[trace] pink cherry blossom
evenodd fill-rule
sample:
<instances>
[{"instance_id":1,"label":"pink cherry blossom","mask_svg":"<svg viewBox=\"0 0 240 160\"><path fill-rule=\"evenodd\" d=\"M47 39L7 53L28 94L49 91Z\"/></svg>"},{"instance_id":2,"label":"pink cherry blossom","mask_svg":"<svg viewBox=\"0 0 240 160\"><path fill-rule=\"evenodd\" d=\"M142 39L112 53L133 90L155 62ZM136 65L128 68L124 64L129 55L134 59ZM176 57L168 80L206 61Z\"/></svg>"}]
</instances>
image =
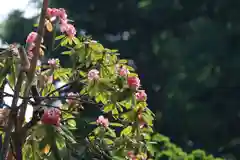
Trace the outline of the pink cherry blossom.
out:
<instances>
[{"instance_id":1,"label":"pink cherry blossom","mask_svg":"<svg viewBox=\"0 0 240 160\"><path fill-rule=\"evenodd\" d=\"M36 39L38 34L35 32L31 32L28 36L26 40L26 43L33 43Z\"/></svg>"},{"instance_id":2,"label":"pink cherry blossom","mask_svg":"<svg viewBox=\"0 0 240 160\"><path fill-rule=\"evenodd\" d=\"M75 27L71 24L68 24L67 27L66 31L65 31L69 38L70 37L71 38L75 36L76 35L76 31Z\"/></svg>"},{"instance_id":3,"label":"pink cherry blossom","mask_svg":"<svg viewBox=\"0 0 240 160\"><path fill-rule=\"evenodd\" d=\"M98 80L99 78L99 71L95 69L93 69L89 71L88 74L88 79L91 80Z\"/></svg>"},{"instance_id":4,"label":"pink cherry blossom","mask_svg":"<svg viewBox=\"0 0 240 160\"><path fill-rule=\"evenodd\" d=\"M28 58L31 59L32 59L33 55L33 51L35 47L35 45L36 44L32 43L28 46L27 50Z\"/></svg>"},{"instance_id":5,"label":"pink cherry blossom","mask_svg":"<svg viewBox=\"0 0 240 160\"><path fill-rule=\"evenodd\" d=\"M67 20L67 15L65 9L61 8L58 10L58 17L63 20Z\"/></svg>"},{"instance_id":6,"label":"pink cherry blossom","mask_svg":"<svg viewBox=\"0 0 240 160\"><path fill-rule=\"evenodd\" d=\"M147 98L147 93L146 95L145 90L139 90L136 94L135 92L135 96L137 100L138 101L145 101Z\"/></svg>"},{"instance_id":7,"label":"pink cherry blossom","mask_svg":"<svg viewBox=\"0 0 240 160\"><path fill-rule=\"evenodd\" d=\"M59 15L59 9L53 8L48 8L47 11L47 15L50 17L54 17Z\"/></svg>"},{"instance_id":8,"label":"pink cherry blossom","mask_svg":"<svg viewBox=\"0 0 240 160\"><path fill-rule=\"evenodd\" d=\"M66 20L60 20L60 30L63 34L64 32L68 35L67 36L71 38L75 36L76 35L76 31L75 27L71 24L68 24Z\"/></svg>"},{"instance_id":9,"label":"pink cherry blossom","mask_svg":"<svg viewBox=\"0 0 240 160\"><path fill-rule=\"evenodd\" d=\"M67 21L62 19L60 21L60 31L63 33L67 31L68 25Z\"/></svg>"},{"instance_id":10,"label":"pink cherry blossom","mask_svg":"<svg viewBox=\"0 0 240 160\"><path fill-rule=\"evenodd\" d=\"M56 59L50 59L49 58L48 63L51 67L56 68L58 64L58 61L60 60Z\"/></svg>"},{"instance_id":11,"label":"pink cherry blossom","mask_svg":"<svg viewBox=\"0 0 240 160\"><path fill-rule=\"evenodd\" d=\"M101 114L101 117L100 115L96 121L97 124L102 126L106 128L107 127L109 126L109 122L107 118L104 118Z\"/></svg>"},{"instance_id":12,"label":"pink cherry blossom","mask_svg":"<svg viewBox=\"0 0 240 160\"><path fill-rule=\"evenodd\" d=\"M129 151L127 154L129 159L132 160L137 160L137 158L133 151Z\"/></svg>"},{"instance_id":13,"label":"pink cherry blossom","mask_svg":"<svg viewBox=\"0 0 240 160\"><path fill-rule=\"evenodd\" d=\"M123 67L119 68L119 75L123 77L125 77L130 73L128 69L126 67Z\"/></svg>"},{"instance_id":14,"label":"pink cherry blossom","mask_svg":"<svg viewBox=\"0 0 240 160\"><path fill-rule=\"evenodd\" d=\"M45 109L44 113L41 119L42 123L46 124L59 126L60 124L60 117L61 113L59 109L53 108L48 108L50 109Z\"/></svg>"},{"instance_id":15,"label":"pink cherry blossom","mask_svg":"<svg viewBox=\"0 0 240 160\"><path fill-rule=\"evenodd\" d=\"M70 92L70 94L69 92L67 96L70 97L72 98L70 98L66 100L69 105L72 105L76 104L77 101L72 99L70 99L76 97L79 95L72 92Z\"/></svg>"},{"instance_id":16,"label":"pink cherry blossom","mask_svg":"<svg viewBox=\"0 0 240 160\"><path fill-rule=\"evenodd\" d=\"M137 90L140 86L140 79L137 77L128 77L127 81L130 88Z\"/></svg>"}]
</instances>

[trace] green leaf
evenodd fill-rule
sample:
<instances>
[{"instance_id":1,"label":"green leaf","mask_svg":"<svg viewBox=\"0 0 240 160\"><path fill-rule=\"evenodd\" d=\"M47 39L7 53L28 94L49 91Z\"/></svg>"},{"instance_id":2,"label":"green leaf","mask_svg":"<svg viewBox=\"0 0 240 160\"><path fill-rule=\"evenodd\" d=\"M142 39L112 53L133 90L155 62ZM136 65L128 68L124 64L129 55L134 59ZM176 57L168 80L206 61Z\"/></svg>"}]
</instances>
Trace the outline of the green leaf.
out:
<instances>
[{"instance_id":1,"label":"green leaf","mask_svg":"<svg viewBox=\"0 0 240 160\"><path fill-rule=\"evenodd\" d=\"M152 121L153 123L153 117L150 115L146 113L143 113L142 116L143 120L150 126L154 125L153 124Z\"/></svg>"},{"instance_id":2,"label":"green leaf","mask_svg":"<svg viewBox=\"0 0 240 160\"><path fill-rule=\"evenodd\" d=\"M55 40L59 40L67 36L63 35L60 35L56 37Z\"/></svg>"},{"instance_id":3,"label":"green leaf","mask_svg":"<svg viewBox=\"0 0 240 160\"><path fill-rule=\"evenodd\" d=\"M169 138L158 133L156 133L156 134L152 136L152 141L161 142L169 142L170 141Z\"/></svg>"},{"instance_id":4,"label":"green leaf","mask_svg":"<svg viewBox=\"0 0 240 160\"><path fill-rule=\"evenodd\" d=\"M60 54L64 55L71 55L72 53L72 51L65 51Z\"/></svg>"},{"instance_id":5,"label":"green leaf","mask_svg":"<svg viewBox=\"0 0 240 160\"><path fill-rule=\"evenodd\" d=\"M121 136L126 135L127 136L131 134L132 130L132 126L128 126L128 127L122 130L120 134Z\"/></svg>"},{"instance_id":6,"label":"green leaf","mask_svg":"<svg viewBox=\"0 0 240 160\"><path fill-rule=\"evenodd\" d=\"M94 121L95 122L91 122L88 124L94 125L98 124Z\"/></svg>"},{"instance_id":7,"label":"green leaf","mask_svg":"<svg viewBox=\"0 0 240 160\"><path fill-rule=\"evenodd\" d=\"M116 117L119 113L118 109L115 107L112 111L112 115L113 115L115 119Z\"/></svg>"},{"instance_id":8,"label":"green leaf","mask_svg":"<svg viewBox=\"0 0 240 160\"><path fill-rule=\"evenodd\" d=\"M110 126L120 127L124 126L120 123L110 123Z\"/></svg>"},{"instance_id":9,"label":"green leaf","mask_svg":"<svg viewBox=\"0 0 240 160\"><path fill-rule=\"evenodd\" d=\"M87 73L82 71L79 72L79 73L82 77L86 77L87 75Z\"/></svg>"},{"instance_id":10,"label":"green leaf","mask_svg":"<svg viewBox=\"0 0 240 160\"><path fill-rule=\"evenodd\" d=\"M93 131L95 135L98 135L100 133L101 129L102 128L98 127L93 130Z\"/></svg>"},{"instance_id":11,"label":"green leaf","mask_svg":"<svg viewBox=\"0 0 240 160\"><path fill-rule=\"evenodd\" d=\"M113 158L112 156L113 160L124 160L126 159L118 156L114 156Z\"/></svg>"},{"instance_id":12,"label":"green leaf","mask_svg":"<svg viewBox=\"0 0 240 160\"><path fill-rule=\"evenodd\" d=\"M159 152L159 150L156 145L153 144L148 142L147 144L146 142L147 150L151 153L149 154L153 155L158 152Z\"/></svg>"},{"instance_id":13,"label":"green leaf","mask_svg":"<svg viewBox=\"0 0 240 160\"><path fill-rule=\"evenodd\" d=\"M114 104L109 104L103 107L105 108L103 109L104 113L107 113L113 110L114 106Z\"/></svg>"},{"instance_id":14,"label":"green leaf","mask_svg":"<svg viewBox=\"0 0 240 160\"><path fill-rule=\"evenodd\" d=\"M56 139L56 144L58 149L61 150L66 147L66 145L64 137L59 134L57 134Z\"/></svg>"},{"instance_id":15,"label":"green leaf","mask_svg":"<svg viewBox=\"0 0 240 160\"><path fill-rule=\"evenodd\" d=\"M69 132L69 129L64 126L61 126L60 134L64 136L66 139L67 140L72 143L76 143L74 136L70 130Z\"/></svg>"},{"instance_id":16,"label":"green leaf","mask_svg":"<svg viewBox=\"0 0 240 160\"><path fill-rule=\"evenodd\" d=\"M119 60L120 65L121 64L125 64L128 63L128 60L124 59L123 59Z\"/></svg>"},{"instance_id":17,"label":"green leaf","mask_svg":"<svg viewBox=\"0 0 240 160\"><path fill-rule=\"evenodd\" d=\"M115 131L110 128L108 128L108 132L105 134L111 136L111 137L116 138L116 134Z\"/></svg>"},{"instance_id":18,"label":"green leaf","mask_svg":"<svg viewBox=\"0 0 240 160\"><path fill-rule=\"evenodd\" d=\"M121 115L121 118L125 119L123 120L135 121L136 113L134 110L130 110L132 111L129 111Z\"/></svg>"},{"instance_id":19,"label":"green leaf","mask_svg":"<svg viewBox=\"0 0 240 160\"><path fill-rule=\"evenodd\" d=\"M110 145L114 143L112 140L108 138L104 138L104 142L108 145Z\"/></svg>"},{"instance_id":20,"label":"green leaf","mask_svg":"<svg viewBox=\"0 0 240 160\"><path fill-rule=\"evenodd\" d=\"M66 37L62 39L60 44L62 45L60 46L64 46L67 45L69 40L68 41L68 37L67 39Z\"/></svg>"},{"instance_id":21,"label":"green leaf","mask_svg":"<svg viewBox=\"0 0 240 160\"><path fill-rule=\"evenodd\" d=\"M74 37L73 40L76 45L82 44L81 43L78 38Z\"/></svg>"},{"instance_id":22,"label":"green leaf","mask_svg":"<svg viewBox=\"0 0 240 160\"><path fill-rule=\"evenodd\" d=\"M72 119L70 120L68 120L67 123L70 127L70 129L76 129L76 121Z\"/></svg>"}]
</instances>

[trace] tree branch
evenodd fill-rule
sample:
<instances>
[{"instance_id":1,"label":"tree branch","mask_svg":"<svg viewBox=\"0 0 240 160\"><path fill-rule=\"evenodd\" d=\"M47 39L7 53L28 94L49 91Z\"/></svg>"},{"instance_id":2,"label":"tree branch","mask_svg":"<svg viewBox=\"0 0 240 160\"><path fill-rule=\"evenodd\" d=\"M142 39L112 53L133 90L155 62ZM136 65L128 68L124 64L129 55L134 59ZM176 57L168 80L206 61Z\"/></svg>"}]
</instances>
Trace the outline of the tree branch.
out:
<instances>
[{"instance_id":1,"label":"tree branch","mask_svg":"<svg viewBox=\"0 0 240 160\"><path fill-rule=\"evenodd\" d=\"M4 139L4 143L1 152L4 160L6 157L9 149L10 135L13 128L14 122L17 116L17 103L19 98L19 94L21 89L21 87L24 77L24 73L23 71L19 71L21 72L19 73L16 85L14 89L14 94L12 102L11 109L8 119L8 125L7 125L5 134Z\"/></svg>"},{"instance_id":2,"label":"tree branch","mask_svg":"<svg viewBox=\"0 0 240 160\"><path fill-rule=\"evenodd\" d=\"M43 3L40 18L39 25L37 33L38 33L35 43L35 51L33 58L32 57L30 68L27 74L28 79L26 87L24 91L24 93L23 97L29 97L30 91L32 84L33 81L35 77L36 68L38 59L39 59L40 53L40 49L42 38L44 34L45 21L46 13L48 6L48 0L43 0ZM28 103L28 99L23 99L23 102L21 106L19 115L18 124L17 122L16 130L18 134L21 134L22 125L23 125L26 108ZM22 157L21 151L22 149L22 144L24 140L21 136L18 140L18 145L16 146L17 154L20 154L16 156L18 157Z\"/></svg>"}]
</instances>

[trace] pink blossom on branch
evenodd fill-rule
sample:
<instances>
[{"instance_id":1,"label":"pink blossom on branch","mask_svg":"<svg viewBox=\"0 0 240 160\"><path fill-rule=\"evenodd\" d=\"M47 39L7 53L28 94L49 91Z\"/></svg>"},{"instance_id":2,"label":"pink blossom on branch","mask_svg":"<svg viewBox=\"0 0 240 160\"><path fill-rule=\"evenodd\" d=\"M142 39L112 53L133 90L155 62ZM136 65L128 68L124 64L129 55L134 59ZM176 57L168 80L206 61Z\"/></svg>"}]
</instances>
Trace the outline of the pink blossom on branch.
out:
<instances>
[{"instance_id":1,"label":"pink blossom on branch","mask_svg":"<svg viewBox=\"0 0 240 160\"><path fill-rule=\"evenodd\" d=\"M76 31L75 27L71 24L68 24L67 21L63 20L59 21L61 22L60 25L60 30L63 34L64 32L68 35L67 36L71 38L75 36L76 35Z\"/></svg>"},{"instance_id":2,"label":"pink blossom on branch","mask_svg":"<svg viewBox=\"0 0 240 160\"><path fill-rule=\"evenodd\" d=\"M137 100L138 101L145 101L147 98L147 93L146 95L145 90L139 90L136 94L135 92L135 96Z\"/></svg>"},{"instance_id":3,"label":"pink blossom on branch","mask_svg":"<svg viewBox=\"0 0 240 160\"><path fill-rule=\"evenodd\" d=\"M38 34L36 32L33 32L29 33L29 34L26 40L26 43L31 43L35 42L36 39Z\"/></svg>"},{"instance_id":4,"label":"pink blossom on branch","mask_svg":"<svg viewBox=\"0 0 240 160\"><path fill-rule=\"evenodd\" d=\"M51 67L56 68L58 64L58 61L60 60L56 59L50 59L49 58L48 63Z\"/></svg>"},{"instance_id":5,"label":"pink blossom on branch","mask_svg":"<svg viewBox=\"0 0 240 160\"><path fill-rule=\"evenodd\" d=\"M128 69L127 68L123 66L124 67L119 68L119 74L121 77L125 77L130 73Z\"/></svg>"},{"instance_id":6,"label":"pink blossom on branch","mask_svg":"<svg viewBox=\"0 0 240 160\"><path fill-rule=\"evenodd\" d=\"M47 10L47 14L50 18L53 17L58 17L60 19L66 20L67 19L67 15L65 9L61 8L60 9L52 8L48 8Z\"/></svg>"},{"instance_id":7,"label":"pink blossom on branch","mask_svg":"<svg viewBox=\"0 0 240 160\"><path fill-rule=\"evenodd\" d=\"M67 31L68 26L68 22L65 20L61 19L60 22L60 31L63 33Z\"/></svg>"},{"instance_id":8,"label":"pink blossom on branch","mask_svg":"<svg viewBox=\"0 0 240 160\"><path fill-rule=\"evenodd\" d=\"M136 90L140 87L140 79L137 77L135 77L131 76L133 77L128 77L127 82L129 87Z\"/></svg>"},{"instance_id":9,"label":"pink blossom on branch","mask_svg":"<svg viewBox=\"0 0 240 160\"><path fill-rule=\"evenodd\" d=\"M58 15L60 19L65 20L67 20L67 15L65 9L61 8L58 10Z\"/></svg>"},{"instance_id":10,"label":"pink blossom on branch","mask_svg":"<svg viewBox=\"0 0 240 160\"><path fill-rule=\"evenodd\" d=\"M93 69L89 71L88 74L88 79L91 80L98 80L99 78L99 71L95 69Z\"/></svg>"},{"instance_id":11,"label":"pink blossom on branch","mask_svg":"<svg viewBox=\"0 0 240 160\"><path fill-rule=\"evenodd\" d=\"M70 98L74 98L78 96L79 95L72 92L70 92L70 94L69 92L67 96L70 97L66 100L69 105L73 105L77 103L77 101Z\"/></svg>"},{"instance_id":12,"label":"pink blossom on branch","mask_svg":"<svg viewBox=\"0 0 240 160\"><path fill-rule=\"evenodd\" d=\"M102 126L106 128L107 127L109 126L109 122L107 118L104 118L101 114L101 117L100 115L96 121L97 124Z\"/></svg>"},{"instance_id":13,"label":"pink blossom on branch","mask_svg":"<svg viewBox=\"0 0 240 160\"><path fill-rule=\"evenodd\" d=\"M67 36L71 38L75 36L76 35L76 31L75 27L71 24L68 24L66 31Z\"/></svg>"},{"instance_id":14,"label":"pink blossom on branch","mask_svg":"<svg viewBox=\"0 0 240 160\"><path fill-rule=\"evenodd\" d=\"M55 8L48 8L47 10L47 14L49 17L53 17L58 16L58 14L59 10Z\"/></svg>"},{"instance_id":15,"label":"pink blossom on branch","mask_svg":"<svg viewBox=\"0 0 240 160\"><path fill-rule=\"evenodd\" d=\"M41 119L41 120L43 124L54 125L59 126L60 124L60 117L61 113L59 109L53 108L47 108L49 109L45 109L44 113Z\"/></svg>"}]
</instances>

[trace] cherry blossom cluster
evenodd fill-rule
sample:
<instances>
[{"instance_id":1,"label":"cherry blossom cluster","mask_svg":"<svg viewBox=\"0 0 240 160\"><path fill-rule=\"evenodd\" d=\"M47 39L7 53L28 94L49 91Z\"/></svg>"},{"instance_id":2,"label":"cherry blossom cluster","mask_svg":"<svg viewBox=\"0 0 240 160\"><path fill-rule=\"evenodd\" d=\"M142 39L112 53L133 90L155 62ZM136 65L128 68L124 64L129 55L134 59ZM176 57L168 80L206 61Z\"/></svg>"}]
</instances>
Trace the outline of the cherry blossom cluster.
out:
<instances>
[{"instance_id":1,"label":"cherry blossom cluster","mask_svg":"<svg viewBox=\"0 0 240 160\"><path fill-rule=\"evenodd\" d=\"M101 115L101 117L100 115L96 121L96 124L99 125L100 125L106 128L109 126L109 122L107 118L103 118L105 117Z\"/></svg>"},{"instance_id":2,"label":"cherry blossom cluster","mask_svg":"<svg viewBox=\"0 0 240 160\"><path fill-rule=\"evenodd\" d=\"M89 71L88 74L88 80L92 81L93 80L98 80L99 78L99 71L95 69L93 69Z\"/></svg>"},{"instance_id":3,"label":"cherry blossom cluster","mask_svg":"<svg viewBox=\"0 0 240 160\"><path fill-rule=\"evenodd\" d=\"M68 23L67 14L65 10L66 9L60 8L61 9L52 8L48 8L47 11L47 15L50 19L51 21L55 21L53 20L58 19L60 23L60 30L61 32L66 34L67 36L71 38L75 37L76 33L76 29L75 28L72 24Z\"/></svg>"},{"instance_id":4,"label":"cherry blossom cluster","mask_svg":"<svg viewBox=\"0 0 240 160\"><path fill-rule=\"evenodd\" d=\"M135 155L133 151L129 151L127 154L128 159L133 160L146 160L147 159L147 155L145 154L141 154Z\"/></svg>"},{"instance_id":5,"label":"cherry blossom cluster","mask_svg":"<svg viewBox=\"0 0 240 160\"><path fill-rule=\"evenodd\" d=\"M30 59L33 57L33 51L35 47L35 42L38 34L36 33L38 32L31 32L27 37L26 42L28 46L27 47L27 52Z\"/></svg>"},{"instance_id":6,"label":"cherry blossom cluster","mask_svg":"<svg viewBox=\"0 0 240 160\"><path fill-rule=\"evenodd\" d=\"M127 79L127 81L129 88L134 89L132 90L136 91L135 96L138 102L139 101L146 101L147 97L147 93L146 95L145 90L139 90L140 85L141 87L140 80L138 77L134 76L128 76L130 73L128 69L124 66L119 67L117 64L116 68L117 70L117 74L121 77L126 77ZM92 81L93 80L98 80L99 78L99 71L95 69L93 69L88 72L88 80Z\"/></svg>"},{"instance_id":7,"label":"cherry blossom cluster","mask_svg":"<svg viewBox=\"0 0 240 160\"><path fill-rule=\"evenodd\" d=\"M59 126L60 124L60 117L61 113L59 109L55 108L48 108L44 110L44 113L41 119L41 120L43 124L54 125Z\"/></svg>"},{"instance_id":8,"label":"cherry blossom cluster","mask_svg":"<svg viewBox=\"0 0 240 160\"><path fill-rule=\"evenodd\" d=\"M54 69L56 69L59 65L59 59L49 59L48 62L49 66Z\"/></svg>"},{"instance_id":9,"label":"cherry blossom cluster","mask_svg":"<svg viewBox=\"0 0 240 160\"><path fill-rule=\"evenodd\" d=\"M78 96L78 94L71 92L69 94L68 92L68 97L70 97L66 100L68 104L68 105L72 106L76 104L78 102L75 100L70 98L74 98Z\"/></svg>"},{"instance_id":10,"label":"cherry blossom cluster","mask_svg":"<svg viewBox=\"0 0 240 160\"><path fill-rule=\"evenodd\" d=\"M65 9L61 8L60 9L52 8L48 8L47 11L47 15L50 19L52 21L59 20L56 22L59 22L60 26L60 30L61 32L66 34L69 38L71 38L75 37L76 33L76 29L75 28L72 24L68 23L67 15ZM38 34L36 33L38 32L31 32L27 37L26 42L28 45L27 49L28 55L30 59L33 57L33 51L35 47L35 42Z\"/></svg>"}]
</instances>

